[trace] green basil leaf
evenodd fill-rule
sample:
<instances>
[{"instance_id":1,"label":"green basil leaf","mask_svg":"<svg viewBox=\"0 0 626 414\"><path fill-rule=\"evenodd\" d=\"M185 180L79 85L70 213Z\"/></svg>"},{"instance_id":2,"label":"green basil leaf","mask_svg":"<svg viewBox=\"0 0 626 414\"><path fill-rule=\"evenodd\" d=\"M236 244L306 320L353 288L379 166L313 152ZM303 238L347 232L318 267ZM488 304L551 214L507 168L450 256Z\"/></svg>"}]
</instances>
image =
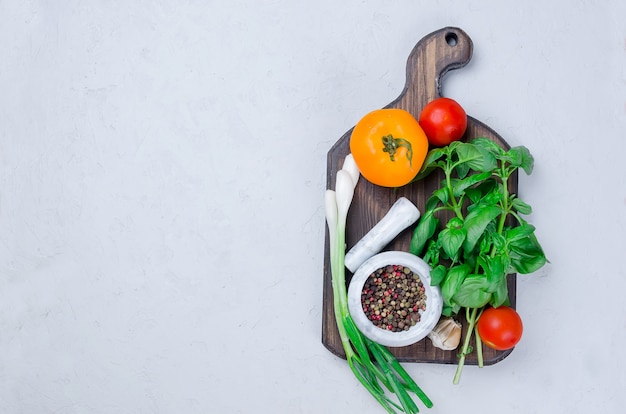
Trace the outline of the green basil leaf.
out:
<instances>
[{"instance_id":1,"label":"green basil leaf","mask_svg":"<svg viewBox=\"0 0 626 414\"><path fill-rule=\"evenodd\" d=\"M491 176L491 171L487 171L481 173L473 174L463 179L459 179L451 180L451 185L453 192L454 196L458 197L462 195L465 191L467 189L483 181Z\"/></svg>"},{"instance_id":2,"label":"green basil leaf","mask_svg":"<svg viewBox=\"0 0 626 414\"><path fill-rule=\"evenodd\" d=\"M480 204L489 205L494 205L499 204L503 197L503 193L502 188L500 184L496 184L492 191L489 191L491 192L485 194L485 196L481 199Z\"/></svg>"},{"instance_id":3,"label":"green basil leaf","mask_svg":"<svg viewBox=\"0 0 626 414\"><path fill-rule=\"evenodd\" d=\"M507 153L511 164L515 167L522 168L528 176L531 174L534 166L534 159L530 152L526 147L522 146L517 146L510 149Z\"/></svg>"},{"instance_id":4,"label":"green basil leaf","mask_svg":"<svg viewBox=\"0 0 626 414\"><path fill-rule=\"evenodd\" d=\"M478 188L467 188L466 190L465 188L465 193L466 197L468 197L471 202L471 203L475 204L479 202L483 195L482 191Z\"/></svg>"},{"instance_id":5,"label":"green basil leaf","mask_svg":"<svg viewBox=\"0 0 626 414\"><path fill-rule=\"evenodd\" d=\"M530 152L526 147L521 147L523 156L522 160L521 167L527 175L533 174L532 173L534 166L534 158Z\"/></svg>"},{"instance_id":6,"label":"green basil leaf","mask_svg":"<svg viewBox=\"0 0 626 414\"><path fill-rule=\"evenodd\" d=\"M534 233L534 226L528 223L525 223L507 231L507 235L509 232L511 235L507 237L509 244L509 248L512 250L517 250L521 252L529 252L530 255L537 251L542 251L541 247Z\"/></svg>"},{"instance_id":7,"label":"green basil leaf","mask_svg":"<svg viewBox=\"0 0 626 414\"><path fill-rule=\"evenodd\" d=\"M431 239L428 243L428 246L425 254L423 260L427 262L431 267L436 267L439 263L439 245L436 241Z\"/></svg>"},{"instance_id":8,"label":"green basil leaf","mask_svg":"<svg viewBox=\"0 0 626 414\"><path fill-rule=\"evenodd\" d=\"M442 168L446 164L438 159L442 158L446 154L443 148L436 148L430 150L427 155L418 174L414 177L412 181L417 181L423 179L429 175L438 168Z\"/></svg>"},{"instance_id":9,"label":"green basil leaf","mask_svg":"<svg viewBox=\"0 0 626 414\"><path fill-rule=\"evenodd\" d=\"M439 221L433 214L432 210L424 214L419 221L415 229L411 240L409 249L411 253L420 256L426 243L435 233Z\"/></svg>"},{"instance_id":10,"label":"green basil leaf","mask_svg":"<svg viewBox=\"0 0 626 414\"><path fill-rule=\"evenodd\" d=\"M419 181L424 179L434 172L439 168L439 169L443 169L445 165L445 163L440 161L427 166L426 165L422 165L421 169L411 181L414 182Z\"/></svg>"},{"instance_id":11,"label":"green basil leaf","mask_svg":"<svg viewBox=\"0 0 626 414\"><path fill-rule=\"evenodd\" d=\"M446 228L450 228L459 229L463 227L463 219L462 219L458 217L452 217L448 222L446 225Z\"/></svg>"},{"instance_id":12,"label":"green basil leaf","mask_svg":"<svg viewBox=\"0 0 626 414\"><path fill-rule=\"evenodd\" d=\"M479 137L472 140L471 139L471 143L478 147L480 147L488 151L497 156L502 154L506 151L502 147L492 140L485 137Z\"/></svg>"},{"instance_id":13,"label":"green basil leaf","mask_svg":"<svg viewBox=\"0 0 626 414\"><path fill-rule=\"evenodd\" d=\"M469 162L481 157L481 153L478 149L478 147L470 143L463 142L459 142L459 143L455 149L455 151L458 157L459 162L462 163Z\"/></svg>"},{"instance_id":14,"label":"green basil leaf","mask_svg":"<svg viewBox=\"0 0 626 414\"><path fill-rule=\"evenodd\" d=\"M458 177L461 179L465 178L470 171L470 166L466 163L460 163L455 167L455 171Z\"/></svg>"},{"instance_id":15,"label":"green basil leaf","mask_svg":"<svg viewBox=\"0 0 626 414\"><path fill-rule=\"evenodd\" d=\"M441 201L437 196L433 193L428 199L425 206L423 214L425 214L429 211L433 210L438 206Z\"/></svg>"},{"instance_id":16,"label":"green basil leaf","mask_svg":"<svg viewBox=\"0 0 626 414\"><path fill-rule=\"evenodd\" d=\"M508 228L504 230L503 235L508 244L515 241L523 239L534 233L535 227L531 224L527 223L523 223L513 228Z\"/></svg>"},{"instance_id":17,"label":"green basil leaf","mask_svg":"<svg viewBox=\"0 0 626 414\"><path fill-rule=\"evenodd\" d=\"M462 307L458 304L452 301L450 305L452 314L457 314L461 308ZM448 315L446 316L450 316L452 315Z\"/></svg>"},{"instance_id":18,"label":"green basil leaf","mask_svg":"<svg viewBox=\"0 0 626 414\"><path fill-rule=\"evenodd\" d=\"M478 208L482 208L486 206L490 206L499 205L502 200L503 195L501 186L498 184L489 187L489 191L485 192L477 203L467 206L468 213ZM480 185L482 191L488 188Z\"/></svg>"},{"instance_id":19,"label":"green basil leaf","mask_svg":"<svg viewBox=\"0 0 626 414\"><path fill-rule=\"evenodd\" d=\"M442 294L445 303L451 304L451 299L457 292L459 287L463 282L469 273L471 269L468 265L463 264L451 267L448 271L446 277L441 286Z\"/></svg>"},{"instance_id":20,"label":"green basil leaf","mask_svg":"<svg viewBox=\"0 0 626 414\"><path fill-rule=\"evenodd\" d=\"M499 183L496 179L492 178L490 178L481 183L477 186L475 188L480 191L481 196L480 199L481 199L488 194L490 194L494 192L495 191L500 191Z\"/></svg>"},{"instance_id":21,"label":"green basil leaf","mask_svg":"<svg viewBox=\"0 0 626 414\"><path fill-rule=\"evenodd\" d=\"M478 205L477 207L467 214L464 224L464 228L466 231L466 236L463 247L466 252L472 251L483 234L489 223L500 215L502 210L499 206L491 205Z\"/></svg>"},{"instance_id":22,"label":"green basil leaf","mask_svg":"<svg viewBox=\"0 0 626 414\"><path fill-rule=\"evenodd\" d=\"M467 231L462 228L446 228L439 233L438 240L442 248L449 258L453 259L457 256L459 251L463 245L466 237Z\"/></svg>"},{"instance_id":23,"label":"green basil leaf","mask_svg":"<svg viewBox=\"0 0 626 414\"><path fill-rule=\"evenodd\" d=\"M511 254L511 265L515 271L521 274L529 274L534 272L544 266L547 262L545 255L539 254L532 256L524 256L515 254Z\"/></svg>"},{"instance_id":24,"label":"green basil leaf","mask_svg":"<svg viewBox=\"0 0 626 414\"><path fill-rule=\"evenodd\" d=\"M492 245L493 246L499 251L506 249L507 242L504 236L494 231L490 236L491 236L489 240Z\"/></svg>"},{"instance_id":25,"label":"green basil leaf","mask_svg":"<svg viewBox=\"0 0 626 414\"><path fill-rule=\"evenodd\" d=\"M445 150L441 148L436 148L429 150L425 159L423 165L427 166L432 165L438 160L446 154Z\"/></svg>"},{"instance_id":26,"label":"green basil leaf","mask_svg":"<svg viewBox=\"0 0 626 414\"><path fill-rule=\"evenodd\" d=\"M508 150L501 158L509 163L516 168L521 166L522 160L523 157L519 147L513 147Z\"/></svg>"},{"instance_id":27,"label":"green basil leaf","mask_svg":"<svg viewBox=\"0 0 626 414\"><path fill-rule=\"evenodd\" d=\"M508 296L508 289L507 282L506 278L502 278L499 283L495 291L492 292L492 296L490 301L490 305L494 307L498 307L507 304L509 299Z\"/></svg>"},{"instance_id":28,"label":"green basil leaf","mask_svg":"<svg viewBox=\"0 0 626 414\"><path fill-rule=\"evenodd\" d=\"M509 241L509 256L511 260L511 265L518 273L525 274L531 273L542 267L548 261L534 233L524 237Z\"/></svg>"},{"instance_id":29,"label":"green basil leaf","mask_svg":"<svg viewBox=\"0 0 626 414\"><path fill-rule=\"evenodd\" d=\"M473 170L483 172L491 171L497 167L497 161L495 155L489 150L479 145L475 145L471 143L465 143L457 148L457 153L459 157L459 162L464 164Z\"/></svg>"},{"instance_id":30,"label":"green basil leaf","mask_svg":"<svg viewBox=\"0 0 626 414\"><path fill-rule=\"evenodd\" d=\"M537 256L526 258L517 258L512 256L511 261L512 266L518 273L523 274L529 274L535 272L546 264L547 260L545 256L537 255Z\"/></svg>"},{"instance_id":31,"label":"green basil leaf","mask_svg":"<svg viewBox=\"0 0 626 414\"><path fill-rule=\"evenodd\" d=\"M493 295L485 290L488 284L485 278L481 275L470 275L467 276L454 295L452 300L463 307L474 308L480 308L486 305L490 300Z\"/></svg>"},{"instance_id":32,"label":"green basil leaf","mask_svg":"<svg viewBox=\"0 0 626 414\"><path fill-rule=\"evenodd\" d=\"M500 252L495 255L484 256L480 256L478 260L479 265L483 268L484 272L485 282L484 290L491 293L496 291L501 281L506 278L506 271L509 266L509 261L507 255L502 252Z\"/></svg>"},{"instance_id":33,"label":"green basil leaf","mask_svg":"<svg viewBox=\"0 0 626 414\"><path fill-rule=\"evenodd\" d=\"M434 286L438 286L442 283L445 278L447 273L447 269L444 265L439 265L435 267L430 271L431 281L430 285Z\"/></svg>"},{"instance_id":34,"label":"green basil leaf","mask_svg":"<svg viewBox=\"0 0 626 414\"><path fill-rule=\"evenodd\" d=\"M532 207L528 204L524 202L520 199L516 197L512 200L511 204L514 209L519 213L521 214L528 215L532 213Z\"/></svg>"},{"instance_id":35,"label":"green basil leaf","mask_svg":"<svg viewBox=\"0 0 626 414\"><path fill-rule=\"evenodd\" d=\"M479 251L479 256L483 256L487 255L490 251L492 247L491 241L491 237L481 237L483 238L480 238L478 253ZM469 253L472 251L468 252L467 251L465 252Z\"/></svg>"},{"instance_id":36,"label":"green basil leaf","mask_svg":"<svg viewBox=\"0 0 626 414\"><path fill-rule=\"evenodd\" d=\"M478 147L478 148L482 155L480 162L474 164L470 163L470 165L475 171L486 172L490 172L494 170L497 166L497 158L493 153L488 150L481 148L483 147Z\"/></svg>"},{"instance_id":37,"label":"green basil leaf","mask_svg":"<svg viewBox=\"0 0 626 414\"><path fill-rule=\"evenodd\" d=\"M446 204L448 202L449 198L449 193L445 187L446 186L441 186L443 187L436 189L438 190L433 191L431 198L434 197L438 199L442 204Z\"/></svg>"},{"instance_id":38,"label":"green basil leaf","mask_svg":"<svg viewBox=\"0 0 626 414\"><path fill-rule=\"evenodd\" d=\"M463 142L461 141L454 141L447 145L447 153L449 158L451 155L451 154L455 153L459 145L463 144ZM441 148L445 150L446 147Z\"/></svg>"}]
</instances>

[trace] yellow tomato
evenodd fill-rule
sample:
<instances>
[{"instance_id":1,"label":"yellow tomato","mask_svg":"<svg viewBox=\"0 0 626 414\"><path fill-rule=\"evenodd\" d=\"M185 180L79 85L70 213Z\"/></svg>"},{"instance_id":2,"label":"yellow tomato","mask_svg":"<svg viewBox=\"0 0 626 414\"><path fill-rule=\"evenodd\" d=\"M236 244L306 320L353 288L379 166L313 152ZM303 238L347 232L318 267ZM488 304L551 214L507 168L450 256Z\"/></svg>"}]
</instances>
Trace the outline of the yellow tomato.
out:
<instances>
[{"instance_id":1,"label":"yellow tomato","mask_svg":"<svg viewBox=\"0 0 626 414\"><path fill-rule=\"evenodd\" d=\"M374 184L386 187L399 187L407 184L418 174L428 152L428 139L414 116L402 109L380 109L371 112L363 117L353 129L350 140L350 150L361 173L364 178Z\"/></svg>"}]
</instances>

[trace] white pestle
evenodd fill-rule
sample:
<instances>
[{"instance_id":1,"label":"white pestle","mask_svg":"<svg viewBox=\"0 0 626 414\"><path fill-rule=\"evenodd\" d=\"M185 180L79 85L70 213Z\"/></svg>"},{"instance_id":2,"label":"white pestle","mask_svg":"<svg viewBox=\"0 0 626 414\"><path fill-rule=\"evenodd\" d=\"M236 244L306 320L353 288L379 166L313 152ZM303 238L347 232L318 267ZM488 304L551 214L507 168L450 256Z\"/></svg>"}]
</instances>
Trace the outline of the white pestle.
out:
<instances>
[{"instance_id":1,"label":"white pestle","mask_svg":"<svg viewBox=\"0 0 626 414\"><path fill-rule=\"evenodd\" d=\"M393 204L385 216L360 240L345 254L345 266L353 273L368 259L378 253L401 232L417 221L420 216L420 212L416 206L405 197L401 197Z\"/></svg>"}]
</instances>

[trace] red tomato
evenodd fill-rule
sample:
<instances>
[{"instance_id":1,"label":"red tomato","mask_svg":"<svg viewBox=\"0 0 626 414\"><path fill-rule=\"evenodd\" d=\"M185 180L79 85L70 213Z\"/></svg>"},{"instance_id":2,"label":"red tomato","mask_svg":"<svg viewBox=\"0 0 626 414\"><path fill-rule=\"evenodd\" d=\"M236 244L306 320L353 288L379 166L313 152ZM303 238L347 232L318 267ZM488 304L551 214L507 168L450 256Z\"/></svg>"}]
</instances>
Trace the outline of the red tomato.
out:
<instances>
[{"instance_id":1,"label":"red tomato","mask_svg":"<svg viewBox=\"0 0 626 414\"><path fill-rule=\"evenodd\" d=\"M426 134L430 144L434 146L444 146L449 144L454 141L461 139L465 132L467 125L467 116L463 108L455 101L449 98L442 97L433 100L425 106L420 114L418 122Z\"/></svg>"},{"instance_id":2,"label":"red tomato","mask_svg":"<svg viewBox=\"0 0 626 414\"><path fill-rule=\"evenodd\" d=\"M489 347L498 350L507 350L513 348L520 340L522 336L523 328L522 320L517 312L512 308L505 306L501 306L497 308L488 308L484 310L477 323L477 330L483 342Z\"/></svg>"}]
</instances>

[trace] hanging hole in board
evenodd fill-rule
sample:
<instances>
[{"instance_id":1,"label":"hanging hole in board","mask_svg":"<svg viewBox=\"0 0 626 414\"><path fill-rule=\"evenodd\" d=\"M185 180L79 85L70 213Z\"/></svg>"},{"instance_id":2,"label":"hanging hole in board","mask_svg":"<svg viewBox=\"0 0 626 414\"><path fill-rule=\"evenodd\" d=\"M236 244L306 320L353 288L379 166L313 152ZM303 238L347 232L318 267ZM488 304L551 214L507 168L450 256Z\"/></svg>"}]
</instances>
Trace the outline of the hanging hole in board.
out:
<instances>
[{"instance_id":1,"label":"hanging hole in board","mask_svg":"<svg viewBox=\"0 0 626 414\"><path fill-rule=\"evenodd\" d=\"M458 38L456 34L451 32L452 33L448 33L445 35L445 39L448 45L451 46L456 46L458 42Z\"/></svg>"}]
</instances>

